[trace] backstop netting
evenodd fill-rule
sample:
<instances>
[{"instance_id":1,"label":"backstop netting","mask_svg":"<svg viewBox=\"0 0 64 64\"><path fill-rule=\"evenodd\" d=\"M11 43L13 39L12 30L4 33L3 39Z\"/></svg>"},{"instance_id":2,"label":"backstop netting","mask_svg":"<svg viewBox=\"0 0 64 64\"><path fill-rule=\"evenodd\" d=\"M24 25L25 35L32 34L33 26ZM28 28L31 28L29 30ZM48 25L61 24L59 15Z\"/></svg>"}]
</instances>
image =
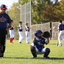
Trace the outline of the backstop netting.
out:
<instances>
[{"instance_id":1,"label":"backstop netting","mask_svg":"<svg viewBox=\"0 0 64 64\"><path fill-rule=\"evenodd\" d=\"M31 26L31 1L28 3L23 4L25 5L21 5L21 11L20 18L20 22L21 20L23 24L23 28L24 38L25 40L25 24L28 23L30 28ZM30 31L30 38L31 36L31 29Z\"/></svg>"}]
</instances>

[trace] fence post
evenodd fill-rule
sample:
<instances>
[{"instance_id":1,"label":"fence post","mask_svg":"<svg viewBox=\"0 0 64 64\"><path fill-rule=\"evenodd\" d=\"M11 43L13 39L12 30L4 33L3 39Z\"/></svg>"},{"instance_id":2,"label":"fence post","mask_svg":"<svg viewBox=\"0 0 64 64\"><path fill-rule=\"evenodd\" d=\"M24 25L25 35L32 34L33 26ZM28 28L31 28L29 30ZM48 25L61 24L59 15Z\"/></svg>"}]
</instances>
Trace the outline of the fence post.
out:
<instances>
[{"instance_id":1,"label":"fence post","mask_svg":"<svg viewBox=\"0 0 64 64\"><path fill-rule=\"evenodd\" d=\"M32 27L32 11L31 2L33 1L30 0L30 28L33 28ZM32 39L32 36L31 31L33 30L30 29L30 39Z\"/></svg>"},{"instance_id":2,"label":"fence post","mask_svg":"<svg viewBox=\"0 0 64 64\"><path fill-rule=\"evenodd\" d=\"M25 25L26 23L26 2L25 4Z\"/></svg>"}]
</instances>

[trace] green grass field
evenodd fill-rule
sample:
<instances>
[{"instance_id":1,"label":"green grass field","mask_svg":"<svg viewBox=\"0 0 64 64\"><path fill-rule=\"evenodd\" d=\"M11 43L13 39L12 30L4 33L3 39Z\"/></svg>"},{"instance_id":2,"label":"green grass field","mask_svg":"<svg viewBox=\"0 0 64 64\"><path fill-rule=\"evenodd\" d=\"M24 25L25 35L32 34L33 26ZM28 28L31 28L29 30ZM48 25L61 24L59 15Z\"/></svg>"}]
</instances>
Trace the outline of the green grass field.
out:
<instances>
[{"instance_id":1,"label":"green grass field","mask_svg":"<svg viewBox=\"0 0 64 64\"><path fill-rule=\"evenodd\" d=\"M43 55L38 55L38 58L34 59L33 59L30 51L30 47L31 41L30 44L26 44L24 40L22 44L18 43L18 40L14 40L14 43L12 44L9 43L9 40L7 40L6 45L6 50L4 56L4 58L0 58L0 64L64 64L64 43L62 47L57 47L56 44L57 41L55 40L49 41L51 42L47 45L44 46L50 48L51 51L49 57L51 58L49 59L45 59L44 60Z\"/></svg>"}]
</instances>

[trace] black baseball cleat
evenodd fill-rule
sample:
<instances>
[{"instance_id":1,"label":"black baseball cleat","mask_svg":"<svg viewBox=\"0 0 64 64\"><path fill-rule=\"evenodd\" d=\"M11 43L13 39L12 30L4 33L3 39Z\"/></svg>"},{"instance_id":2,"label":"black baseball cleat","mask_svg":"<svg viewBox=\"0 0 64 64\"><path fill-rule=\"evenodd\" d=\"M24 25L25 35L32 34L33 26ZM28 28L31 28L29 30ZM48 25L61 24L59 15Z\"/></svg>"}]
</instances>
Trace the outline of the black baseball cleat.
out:
<instances>
[{"instance_id":1,"label":"black baseball cleat","mask_svg":"<svg viewBox=\"0 0 64 64\"><path fill-rule=\"evenodd\" d=\"M50 59L50 57L44 57L44 59Z\"/></svg>"},{"instance_id":2,"label":"black baseball cleat","mask_svg":"<svg viewBox=\"0 0 64 64\"><path fill-rule=\"evenodd\" d=\"M3 58L3 53L1 56L0 54L0 58Z\"/></svg>"},{"instance_id":3,"label":"black baseball cleat","mask_svg":"<svg viewBox=\"0 0 64 64\"><path fill-rule=\"evenodd\" d=\"M3 56L0 56L0 58L3 58Z\"/></svg>"},{"instance_id":4,"label":"black baseball cleat","mask_svg":"<svg viewBox=\"0 0 64 64\"><path fill-rule=\"evenodd\" d=\"M33 59L37 58L38 57L33 57Z\"/></svg>"},{"instance_id":5,"label":"black baseball cleat","mask_svg":"<svg viewBox=\"0 0 64 64\"><path fill-rule=\"evenodd\" d=\"M23 42L18 42L21 43Z\"/></svg>"}]
</instances>

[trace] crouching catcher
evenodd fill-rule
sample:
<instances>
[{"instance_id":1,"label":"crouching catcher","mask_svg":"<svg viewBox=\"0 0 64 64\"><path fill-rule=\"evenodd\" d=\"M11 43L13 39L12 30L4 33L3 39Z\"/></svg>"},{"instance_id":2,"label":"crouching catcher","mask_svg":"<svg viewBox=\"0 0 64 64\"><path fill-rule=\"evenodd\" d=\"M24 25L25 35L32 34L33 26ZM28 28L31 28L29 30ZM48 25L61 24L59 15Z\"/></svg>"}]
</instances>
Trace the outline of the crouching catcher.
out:
<instances>
[{"instance_id":1,"label":"crouching catcher","mask_svg":"<svg viewBox=\"0 0 64 64\"><path fill-rule=\"evenodd\" d=\"M49 48L45 48L44 45L45 43L47 45L49 42L49 40L50 35L48 33L47 31L47 33L49 36L47 36L46 38L41 34L43 34L41 30L37 30L34 35L35 35L35 37L32 44L30 45L30 49L34 59L35 58L37 57L37 54L44 54L44 58L50 58L48 56L50 52L50 49Z\"/></svg>"}]
</instances>

